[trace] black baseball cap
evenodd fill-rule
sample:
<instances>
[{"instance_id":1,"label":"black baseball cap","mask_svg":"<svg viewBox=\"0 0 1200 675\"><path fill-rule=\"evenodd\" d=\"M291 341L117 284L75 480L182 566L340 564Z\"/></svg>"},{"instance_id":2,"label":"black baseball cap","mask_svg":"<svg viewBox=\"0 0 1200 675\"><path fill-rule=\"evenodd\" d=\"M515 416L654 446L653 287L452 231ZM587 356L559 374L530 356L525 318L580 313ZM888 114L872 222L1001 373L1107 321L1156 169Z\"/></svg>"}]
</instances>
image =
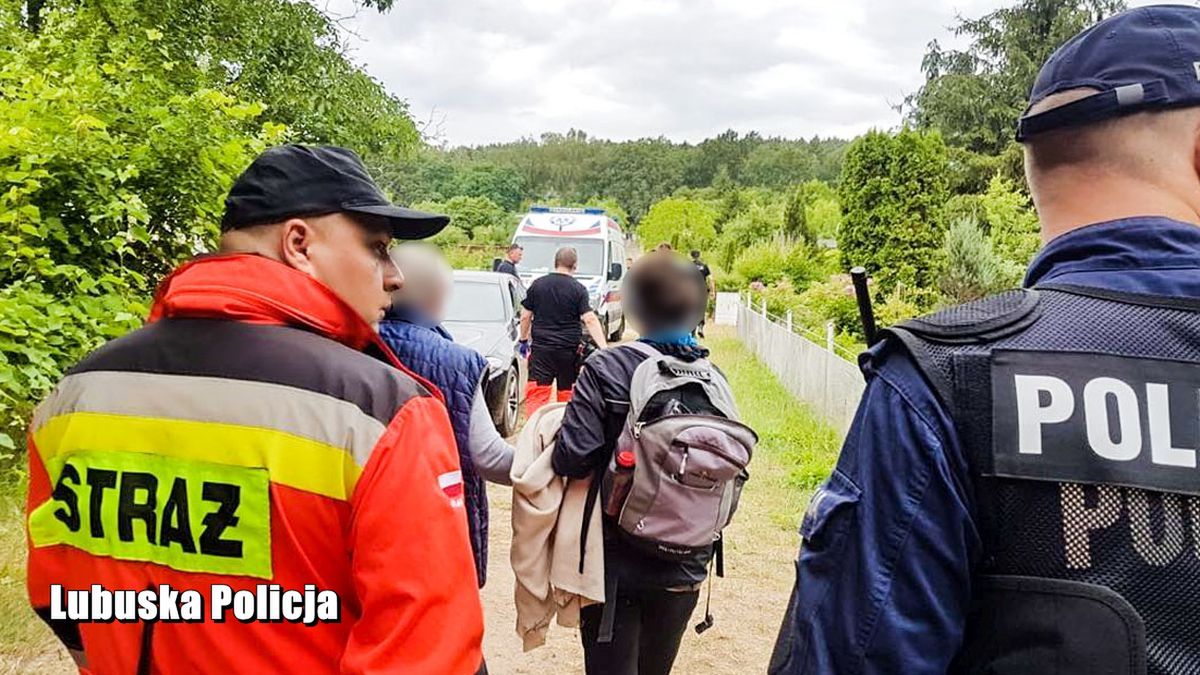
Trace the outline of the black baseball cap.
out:
<instances>
[{"instance_id":1,"label":"black baseball cap","mask_svg":"<svg viewBox=\"0 0 1200 675\"><path fill-rule=\"evenodd\" d=\"M1078 34L1057 50L1042 67L1030 95L1030 108L1048 96L1072 89L1091 88L1097 93L1067 104L1031 115L1028 107L1018 123L1017 140L1024 141L1032 136L1054 130L1085 125L1137 112L1160 109L1200 106L1200 8L1180 5L1155 5L1130 10L1104 20Z\"/></svg>"},{"instance_id":2,"label":"black baseball cap","mask_svg":"<svg viewBox=\"0 0 1200 675\"><path fill-rule=\"evenodd\" d=\"M422 239L438 233L450 222L449 216L424 212L395 205L388 200L370 176L358 155L349 149L333 146L282 145L268 149L252 162L234 183L225 202L225 212L221 224L222 232L260 224L276 222L294 217L315 216L341 212L379 217L390 222L393 237L400 239Z\"/></svg>"}]
</instances>

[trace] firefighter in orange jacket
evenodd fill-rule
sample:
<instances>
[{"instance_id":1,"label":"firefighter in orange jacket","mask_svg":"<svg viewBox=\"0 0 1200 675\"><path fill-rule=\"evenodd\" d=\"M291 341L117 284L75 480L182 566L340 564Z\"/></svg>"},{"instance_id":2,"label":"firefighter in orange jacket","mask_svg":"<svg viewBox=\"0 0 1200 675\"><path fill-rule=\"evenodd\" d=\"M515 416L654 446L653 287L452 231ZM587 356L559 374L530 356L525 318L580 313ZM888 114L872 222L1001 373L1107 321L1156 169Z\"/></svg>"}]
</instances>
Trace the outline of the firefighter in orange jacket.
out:
<instances>
[{"instance_id":1,"label":"firefighter in orange jacket","mask_svg":"<svg viewBox=\"0 0 1200 675\"><path fill-rule=\"evenodd\" d=\"M250 672L471 674L481 667L482 616L463 508L458 458L445 409L437 390L403 368L372 330L402 279L387 255L391 239L430 237L449 220L389 204L353 152L338 148L287 146L267 150L239 177L227 199L220 253L184 264L162 283L148 325L97 350L74 368L36 412L29 434L28 589L33 606L72 653L81 669L95 673L223 673ZM188 622L161 607L182 590L202 599L203 615ZM140 592L135 620L120 615L91 596ZM279 594L312 598L319 592L326 605L281 615Z\"/></svg>"}]
</instances>

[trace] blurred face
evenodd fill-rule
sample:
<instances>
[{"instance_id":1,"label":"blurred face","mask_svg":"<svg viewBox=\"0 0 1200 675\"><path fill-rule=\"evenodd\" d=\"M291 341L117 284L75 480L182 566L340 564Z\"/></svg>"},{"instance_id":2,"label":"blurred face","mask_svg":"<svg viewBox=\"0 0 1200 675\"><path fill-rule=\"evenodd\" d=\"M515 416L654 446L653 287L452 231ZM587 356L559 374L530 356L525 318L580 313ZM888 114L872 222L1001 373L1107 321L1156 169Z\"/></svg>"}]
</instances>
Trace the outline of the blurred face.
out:
<instances>
[{"instance_id":1,"label":"blurred face","mask_svg":"<svg viewBox=\"0 0 1200 675\"><path fill-rule=\"evenodd\" d=\"M375 327L391 304L391 293L401 286L403 278L389 256L390 232L385 223L360 222L341 213L303 219L290 219L283 226L283 256L285 262L322 282L369 324Z\"/></svg>"},{"instance_id":2,"label":"blurred face","mask_svg":"<svg viewBox=\"0 0 1200 675\"><path fill-rule=\"evenodd\" d=\"M509 252L509 260L515 264L520 263L523 257L523 249L514 249Z\"/></svg>"}]
</instances>

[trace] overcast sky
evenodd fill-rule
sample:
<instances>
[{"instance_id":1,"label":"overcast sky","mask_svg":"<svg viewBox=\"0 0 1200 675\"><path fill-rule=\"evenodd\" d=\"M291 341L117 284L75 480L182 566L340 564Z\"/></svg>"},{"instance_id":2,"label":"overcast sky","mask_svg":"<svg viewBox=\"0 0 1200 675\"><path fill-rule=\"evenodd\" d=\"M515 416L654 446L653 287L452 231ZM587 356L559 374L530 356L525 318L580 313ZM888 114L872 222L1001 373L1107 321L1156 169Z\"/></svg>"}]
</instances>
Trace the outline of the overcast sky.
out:
<instances>
[{"instance_id":1,"label":"overcast sky","mask_svg":"<svg viewBox=\"0 0 1200 675\"><path fill-rule=\"evenodd\" d=\"M675 140L697 141L729 129L790 137L853 136L872 128L893 127L900 118L891 108L921 84L920 62L930 39L957 45L949 31L956 13L976 17L1013 0L399 0L388 14L355 9L352 0L313 0L338 17L351 35L352 57L396 95L407 100L417 121L433 120L442 140L452 145L474 145L577 128L602 138L625 139L662 135Z\"/></svg>"}]
</instances>

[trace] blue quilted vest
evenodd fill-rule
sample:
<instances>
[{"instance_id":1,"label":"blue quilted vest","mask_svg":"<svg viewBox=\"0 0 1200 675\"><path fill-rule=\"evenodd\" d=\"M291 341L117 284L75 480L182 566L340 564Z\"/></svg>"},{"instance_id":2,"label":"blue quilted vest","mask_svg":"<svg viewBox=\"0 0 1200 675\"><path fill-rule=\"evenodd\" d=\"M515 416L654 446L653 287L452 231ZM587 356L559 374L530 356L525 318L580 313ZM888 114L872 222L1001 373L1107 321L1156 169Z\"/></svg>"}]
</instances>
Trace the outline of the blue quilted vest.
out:
<instances>
[{"instance_id":1,"label":"blue quilted vest","mask_svg":"<svg viewBox=\"0 0 1200 675\"><path fill-rule=\"evenodd\" d=\"M468 447L468 434L472 401L487 369L487 361L472 349L456 344L442 327L407 309L392 309L378 327L381 337L406 366L438 387L445 398L459 454L463 477L470 538L480 587L484 585L486 578L488 534L488 504L484 480L475 469Z\"/></svg>"}]
</instances>

